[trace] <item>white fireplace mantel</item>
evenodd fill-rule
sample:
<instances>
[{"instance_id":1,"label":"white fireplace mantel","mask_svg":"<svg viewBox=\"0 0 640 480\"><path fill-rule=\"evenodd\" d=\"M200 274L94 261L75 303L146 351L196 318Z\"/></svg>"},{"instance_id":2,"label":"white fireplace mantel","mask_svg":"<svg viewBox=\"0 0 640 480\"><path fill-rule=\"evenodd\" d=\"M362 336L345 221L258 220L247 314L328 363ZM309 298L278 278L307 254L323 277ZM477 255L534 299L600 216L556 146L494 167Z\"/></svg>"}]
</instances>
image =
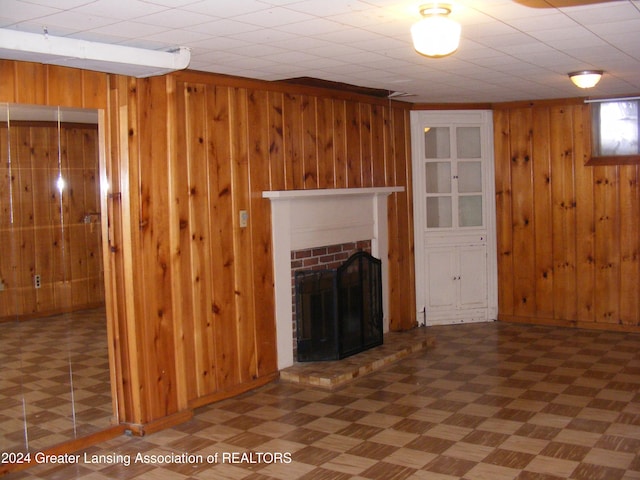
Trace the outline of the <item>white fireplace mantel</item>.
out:
<instances>
[{"instance_id":1,"label":"white fireplace mantel","mask_svg":"<svg viewBox=\"0 0 640 480\"><path fill-rule=\"evenodd\" d=\"M291 252L302 249L367 240L371 240L371 254L382 261L383 312L384 332L388 331L388 240L387 197L392 193L404 191L404 187L372 187L364 188L266 191L261 195L271 201L272 230L278 361L279 370L293 365L293 330L291 276Z\"/></svg>"}]
</instances>

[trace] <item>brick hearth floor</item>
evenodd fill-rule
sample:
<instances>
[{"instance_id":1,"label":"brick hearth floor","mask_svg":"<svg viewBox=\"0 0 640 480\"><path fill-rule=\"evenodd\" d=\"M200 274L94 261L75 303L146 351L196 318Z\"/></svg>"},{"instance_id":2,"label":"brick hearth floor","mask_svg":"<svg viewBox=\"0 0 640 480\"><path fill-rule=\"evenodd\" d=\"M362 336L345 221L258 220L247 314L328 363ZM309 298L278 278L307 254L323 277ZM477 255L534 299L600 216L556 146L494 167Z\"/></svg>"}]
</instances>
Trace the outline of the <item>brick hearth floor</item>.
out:
<instances>
[{"instance_id":1,"label":"brick hearth floor","mask_svg":"<svg viewBox=\"0 0 640 480\"><path fill-rule=\"evenodd\" d=\"M235 398L201 408L190 422L141 438L119 437L85 451L89 457L100 454L133 461L128 467L122 461L38 466L25 472L10 474L7 478L87 479L169 479L173 480L236 479L330 479L527 480L640 480L640 335L499 323L429 327L436 344L332 390L280 381ZM184 464L134 463L136 455L180 455L184 452L202 460ZM207 457L218 454L218 463L207 463Z\"/></svg>"}]
</instances>

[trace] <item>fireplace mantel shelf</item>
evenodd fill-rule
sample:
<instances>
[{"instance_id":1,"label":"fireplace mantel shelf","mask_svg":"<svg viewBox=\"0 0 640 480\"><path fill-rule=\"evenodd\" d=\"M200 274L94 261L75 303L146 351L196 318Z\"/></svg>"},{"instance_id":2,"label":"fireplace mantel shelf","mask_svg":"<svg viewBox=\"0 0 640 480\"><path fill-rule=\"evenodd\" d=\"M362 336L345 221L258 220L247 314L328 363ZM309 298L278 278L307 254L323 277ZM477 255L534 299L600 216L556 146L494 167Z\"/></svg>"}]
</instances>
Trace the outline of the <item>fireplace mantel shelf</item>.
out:
<instances>
[{"instance_id":1,"label":"fireplace mantel shelf","mask_svg":"<svg viewBox=\"0 0 640 480\"><path fill-rule=\"evenodd\" d=\"M276 200L281 199L286 200L290 200L298 198L327 197L333 197L349 195L388 195L397 192L402 192L406 189L402 186L395 186L391 187L375 187L355 188L333 189L320 189L296 190L264 191L262 194L263 198L268 198L272 200Z\"/></svg>"}]
</instances>

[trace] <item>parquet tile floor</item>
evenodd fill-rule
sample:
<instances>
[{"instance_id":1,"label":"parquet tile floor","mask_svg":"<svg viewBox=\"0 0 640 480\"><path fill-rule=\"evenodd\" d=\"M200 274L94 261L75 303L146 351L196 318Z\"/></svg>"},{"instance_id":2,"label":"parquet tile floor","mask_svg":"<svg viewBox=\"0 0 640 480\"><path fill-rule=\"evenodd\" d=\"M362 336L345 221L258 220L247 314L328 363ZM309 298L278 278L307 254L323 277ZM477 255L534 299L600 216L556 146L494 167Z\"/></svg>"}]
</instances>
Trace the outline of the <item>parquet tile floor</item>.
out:
<instances>
[{"instance_id":1,"label":"parquet tile floor","mask_svg":"<svg viewBox=\"0 0 640 480\"><path fill-rule=\"evenodd\" d=\"M45 464L7 476L12 479L161 479L184 480L227 479L268 480L416 479L435 480L623 480L640 479L640 335L492 322L429 327L436 344L336 388L330 389L279 381L240 396L198 409L192 421L141 438L119 437L83 452L104 461L61 465ZM184 454L192 455L184 464L176 462ZM137 456L145 457L152 463L136 462Z\"/></svg>"}]
</instances>

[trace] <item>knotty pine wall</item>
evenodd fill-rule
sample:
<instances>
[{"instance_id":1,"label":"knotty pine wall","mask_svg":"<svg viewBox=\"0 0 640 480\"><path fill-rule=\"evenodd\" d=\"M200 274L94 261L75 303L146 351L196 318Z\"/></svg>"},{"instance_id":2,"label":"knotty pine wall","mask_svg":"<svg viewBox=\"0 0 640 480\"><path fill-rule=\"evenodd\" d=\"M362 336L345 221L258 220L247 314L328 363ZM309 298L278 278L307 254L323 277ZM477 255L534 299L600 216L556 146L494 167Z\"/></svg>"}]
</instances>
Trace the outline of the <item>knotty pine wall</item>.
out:
<instances>
[{"instance_id":1,"label":"knotty pine wall","mask_svg":"<svg viewBox=\"0 0 640 480\"><path fill-rule=\"evenodd\" d=\"M98 174L97 126L62 123L59 133L57 123L12 121L8 137L7 122L0 123L0 159L3 169L0 179L0 241L2 252L0 259L0 279L5 287L0 293L0 321L11 321L98 306L104 303ZM67 184L62 196L55 185L60 173ZM41 275L41 288L35 288L34 275Z\"/></svg>"},{"instance_id":2,"label":"knotty pine wall","mask_svg":"<svg viewBox=\"0 0 640 480\"><path fill-rule=\"evenodd\" d=\"M134 432L145 433L188 419L194 407L241 392L277 377L270 211L269 201L261 198L262 190L284 189L403 185L407 191L389 198L391 328L398 331L415 325L409 121L409 105L325 90L187 72L142 80L54 66L0 60L0 102L100 109L103 128L98 144L103 154L101 181L109 181L109 190L101 195L103 254L114 404L120 422L127 423ZM249 226L241 229L238 224L238 210L249 211Z\"/></svg>"},{"instance_id":3,"label":"knotty pine wall","mask_svg":"<svg viewBox=\"0 0 640 480\"><path fill-rule=\"evenodd\" d=\"M498 105L494 107L494 116L498 245L499 320L640 332L640 169L639 165L585 166L590 154L590 126L589 107L581 101L537 102L527 105Z\"/></svg>"}]
</instances>

